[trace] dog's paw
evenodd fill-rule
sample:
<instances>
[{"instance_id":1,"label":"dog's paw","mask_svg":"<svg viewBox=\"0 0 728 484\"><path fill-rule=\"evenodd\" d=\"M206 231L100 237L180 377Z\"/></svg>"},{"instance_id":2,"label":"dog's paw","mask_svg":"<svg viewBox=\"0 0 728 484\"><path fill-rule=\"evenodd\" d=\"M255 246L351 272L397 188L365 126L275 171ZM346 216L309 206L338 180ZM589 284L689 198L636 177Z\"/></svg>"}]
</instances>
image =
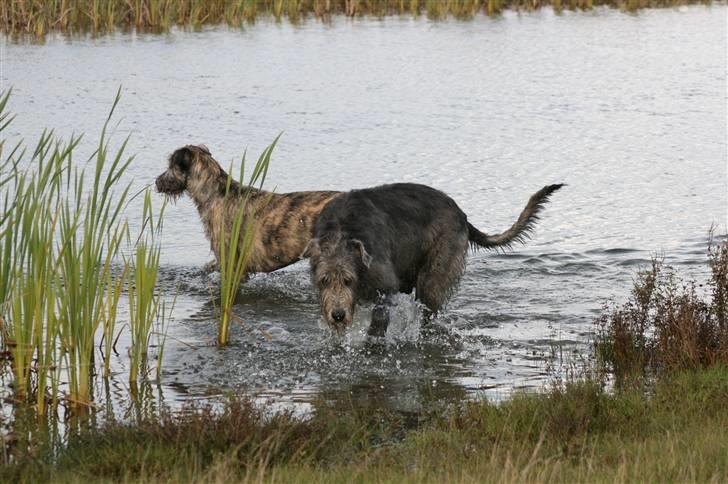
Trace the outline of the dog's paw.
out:
<instances>
[{"instance_id":1,"label":"dog's paw","mask_svg":"<svg viewBox=\"0 0 728 484\"><path fill-rule=\"evenodd\" d=\"M215 272L219 272L219 265L216 259L213 259L204 265L202 269L204 273L209 274Z\"/></svg>"}]
</instances>

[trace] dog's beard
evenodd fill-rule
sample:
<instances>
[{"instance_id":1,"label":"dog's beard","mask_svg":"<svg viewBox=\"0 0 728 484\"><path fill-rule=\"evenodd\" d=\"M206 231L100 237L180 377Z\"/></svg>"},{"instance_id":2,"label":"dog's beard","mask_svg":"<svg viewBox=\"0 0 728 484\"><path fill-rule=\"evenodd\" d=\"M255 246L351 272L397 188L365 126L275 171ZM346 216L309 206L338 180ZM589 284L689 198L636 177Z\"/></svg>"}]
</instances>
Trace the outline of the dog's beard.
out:
<instances>
[{"instance_id":1,"label":"dog's beard","mask_svg":"<svg viewBox=\"0 0 728 484\"><path fill-rule=\"evenodd\" d=\"M163 194L164 196L166 201L176 205L176 203L181 196L183 195L184 191L185 190L180 190L182 191L172 192L164 192Z\"/></svg>"}]
</instances>

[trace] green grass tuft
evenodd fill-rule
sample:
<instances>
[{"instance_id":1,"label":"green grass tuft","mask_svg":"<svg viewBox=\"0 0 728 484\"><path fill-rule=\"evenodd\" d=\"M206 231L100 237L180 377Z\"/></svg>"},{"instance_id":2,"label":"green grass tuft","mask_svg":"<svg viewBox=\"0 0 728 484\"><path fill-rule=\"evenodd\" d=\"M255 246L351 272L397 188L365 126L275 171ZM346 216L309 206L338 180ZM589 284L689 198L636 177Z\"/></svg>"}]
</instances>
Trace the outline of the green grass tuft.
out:
<instances>
[{"instance_id":1,"label":"green grass tuft","mask_svg":"<svg viewBox=\"0 0 728 484\"><path fill-rule=\"evenodd\" d=\"M220 308L220 323L218 337L218 344L224 346L228 344L230 325L233 320L240 320L233 314L232 309L242 280L246 275L247 266L252 252L256 227L256 220L250 205L252 196L256 195L265 182L272 153L281 135L279 134L273 142L263 151L254 167L246 187L233 182L232 174L232 163L228 172L224 204L226 213L232 213L232 222L228 221L227 217L223 217L220 232L225 235L220 237L220 293L221 297ZM244 153L241 164L239 178L244 181L246 157ZM266 204L267 200L257 200L258 206Z\"/></svg>"}]
</instances>

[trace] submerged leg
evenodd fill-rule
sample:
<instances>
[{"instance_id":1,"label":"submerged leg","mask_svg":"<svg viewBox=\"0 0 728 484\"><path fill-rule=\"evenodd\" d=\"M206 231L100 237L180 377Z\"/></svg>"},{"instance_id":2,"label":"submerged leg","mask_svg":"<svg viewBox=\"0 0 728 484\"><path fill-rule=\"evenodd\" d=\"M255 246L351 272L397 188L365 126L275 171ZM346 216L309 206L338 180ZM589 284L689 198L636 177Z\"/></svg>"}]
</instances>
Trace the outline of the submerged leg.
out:
<instances>
[{"instance_id":1,"label":"submerged leg","mask_svg":"<svg viewBox=\"0 0 728 484\"><path fill-rule=\"evenodd\" d=\"M202 271L207 274L215 272L219 272L220 269L219 266L217 259L213 259L207 263L203 266Z\"/></svg>"},{"instance_id":2,"label":"submerged leg","mask_svg":"<svg viewBox=\"0 0 728 484\"><path fill-rule=\"evenodd\" d=\"M420 337L432 337L438 333L438 326L434 322L436 313L431 310L427 307L423 308L422 317L420 324Z\"/></svg>"}]
</instances>

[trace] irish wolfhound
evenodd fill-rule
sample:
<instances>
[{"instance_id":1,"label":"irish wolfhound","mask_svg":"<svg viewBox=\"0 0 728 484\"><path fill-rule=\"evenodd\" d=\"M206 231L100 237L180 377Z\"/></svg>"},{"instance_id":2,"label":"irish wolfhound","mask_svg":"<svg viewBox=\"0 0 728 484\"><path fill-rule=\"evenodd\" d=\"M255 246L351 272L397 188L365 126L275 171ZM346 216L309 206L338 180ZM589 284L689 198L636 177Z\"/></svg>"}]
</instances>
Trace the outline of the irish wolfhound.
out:
<instances>
[{"instance_id":1,"label":"irish wolfhound","mask_svg":"<svg viewBox=\"0 0 728 484\"><path fill-rule=\"evenodd\" d=\"M310 239L314 221L327 202L339 193L334 191L312 191L277 194L246 187L233 180L227 202L225 196L228 175L205 146L189 145L178 149L170 156L168 169L156 179L157 191L176 198L186 192L195 203L216 259L208 268L214 268L219 259L221 229L224 223L228 244L234 218L246 193L250 196L245 208L245 217L255 217L255 236L246 272L270 272L296 262Z\"/></svg>"},{"instance_id":2,"label":"irish wolfhound","mask_svg":"<svg viewBox=\"0 0 728 484\"><path fill-rule=\"evenodd\" d=\"M506 248L529 237L540 211L553 192L561 188L561 184L546 186L532 196L512 227L499 235L487 235L469 223L465 214L452 199L445 194L428 186L403 183L351 191L333 198L324 208L314 226L313 237L302 256L310 258L312 280L318 291L322 314L328 325L338 331L351 324L355 306L361 301L375 301L369 335L383 336L389 322L389 297L396 292L410 293L415 288L416 299L426 306L429 316L439 311L455 289L464 271L468 245L489 249Z\"/></svg>"}]
</instances>

